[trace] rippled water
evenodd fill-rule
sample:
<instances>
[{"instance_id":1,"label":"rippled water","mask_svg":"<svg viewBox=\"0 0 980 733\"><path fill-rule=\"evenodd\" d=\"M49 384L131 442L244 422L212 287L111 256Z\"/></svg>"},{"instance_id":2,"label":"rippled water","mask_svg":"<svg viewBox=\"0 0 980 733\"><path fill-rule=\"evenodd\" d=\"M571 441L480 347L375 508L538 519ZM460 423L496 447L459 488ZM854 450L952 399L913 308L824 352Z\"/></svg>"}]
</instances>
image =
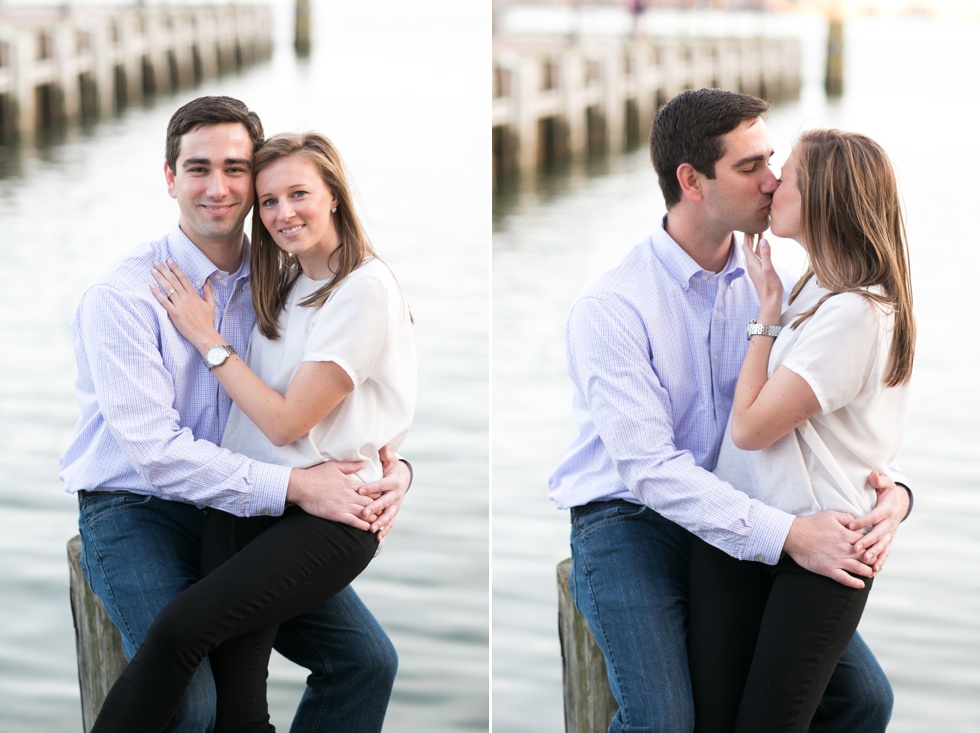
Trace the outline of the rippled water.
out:
<instances>
[{"instance_id":1,"label":"rippled water","mask_svg":"<svg viewBox=\"0 0 980 733\"><path fill-rule=\"evenodd\" d=\"M81 729L64 544L76 531L77 507L57 480L59 455L67 443L77 414L73 390L74 366L68 324L81 289L99 267L129 247L168 231L177 220L177 205L167 196L162 173L164 130L170 115L181 103L200 94L229 94L243 99L261 114L267 131L318 129L334 139L346 159L374 243L396 272L413 309L420 362L420 397L416 423L402 450L413 462L417 478L384 552L355 585L393 638L402 660L385 730L396 732L487 730L489 717L488 584L489 263L488 252L490 177L486 146L486 85L471 83L486 76L489 15L480 4L441 0L314 3L314 55L304 62L294 58L290 43L292 2L275 3L277 51L271 62L172 96L161 97L35 150L6 151L0 170L0 450L0 732L62 733ZM303 672L280 660L274 662L270 694L274 722L286 730L303 684Z\"/></svg>"},{"instance_id":2,"label":"rippled water","mask_svg":"<svg viewBox=\"0 0 980 733\"><path fill-rule=\"evenodd\" d=\"M980 398L976 375L975 275L980 258L975 235L976 186L974 180L980 157L974 110L975 71L980 65L977 22L919 18L853 20L846 27L846 92L840 101L825 100L819 78L825 30L821 22L797 16L770 23L782 32L798 33L806 42L807 78L800 100L774 109L767 119L779 166L802 127L839 127L867 133L883 144L897 168L906 206L919 332L912 414L901 462L916 492L915 513L900 531L885 572L878 578L860 629L895 686L896 706L890 731L897 733L972 732L980 729L980 554L980 495L976 467ZM556 617L555 564L568 555L568 517L546 500L546 480L574 433L563 351L563 326L574 295L595 270L612 263L650 231L664 207L645 149L543 178L534 186L512 186L495 196L493 247L493 728L514 733L562 730L561 670ZM796 244L774 242L775 255L797 267ZM724 18L712 17L711 27L724 27Z\"/></svg>"}]
</instances>

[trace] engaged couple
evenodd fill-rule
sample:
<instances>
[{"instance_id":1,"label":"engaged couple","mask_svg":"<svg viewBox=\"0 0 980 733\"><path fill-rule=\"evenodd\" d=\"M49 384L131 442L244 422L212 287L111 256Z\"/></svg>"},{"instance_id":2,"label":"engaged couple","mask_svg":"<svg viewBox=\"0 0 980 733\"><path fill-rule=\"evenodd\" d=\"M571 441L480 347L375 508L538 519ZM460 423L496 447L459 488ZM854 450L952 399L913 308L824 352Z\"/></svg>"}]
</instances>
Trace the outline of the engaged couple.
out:
<instances>
[{"instance_id":1,"label":"engaged couple","mask_svg":"<svg viewBox=\"0 0 980 733\"><path fill-rule=\"evenodd\" d=\"M258 116L235 98L201 97L176 110L167 129L164 174L169 195L177 201L180 222L169 234L132 250L98 276L83 294L72 324L81 417L61 464L66 490L79 496L82 571L122 635L129 665L109 693L93 730L126 732L272 731L266 700L267 665L272 648L311 672L292 731L381 731L397 666L397 654L382 628L349 585L381 549L411 482L411 468L395 455L414 418L417 379L411 314L393 274L373 249L360 223L340 155L329 139L317 133L265 135ZM245 218L252 212L252 237L245 237Z\"/></svg>"},{"instance_id":2,"label":"engaged couple","mask_svg":"<svg viewBox=\"0 0 980 733\"><path fill-rule=\"evenodd\" d=\"M571 513L571 592L605 657L610 685L619 707L610 732L884 732L891 714L892 692L888 680L856 630L876 573L884 566L898 525L911 510L911 496L895 463L904 430L916 335L906 239L894 170L881 147L865 136L832 129L804 132L776 177L769 166L773 151L763 119L769 104L748 95L705 89L683 92L665 104L653 122L649 149L668 211L648 238L583 288L569 316L565 345L578 433L549 482L551 500ZM774 270L765 230L803 246L810 264L796 281Z\"/></svg>"}]
</instances>

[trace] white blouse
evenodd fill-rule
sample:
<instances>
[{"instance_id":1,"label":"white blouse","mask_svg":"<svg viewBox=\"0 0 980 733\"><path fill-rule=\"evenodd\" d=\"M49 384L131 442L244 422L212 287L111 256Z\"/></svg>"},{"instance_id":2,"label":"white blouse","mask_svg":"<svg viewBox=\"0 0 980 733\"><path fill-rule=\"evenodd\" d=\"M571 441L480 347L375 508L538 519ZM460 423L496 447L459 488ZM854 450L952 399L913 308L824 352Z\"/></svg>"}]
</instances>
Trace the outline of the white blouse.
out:
<instances>
[{"instance_id":1,"label":"white blouse","mask_svg":"<svg viewBox=\"0 0 980 733\"><path fill-rule=\"evenodd\" d=\"M714 473L752 497L801 517L829 509L863 515L874 507L877 495L867 482L869 471L889 472L901 447L908 415L909 393L907 385L886 388L883 382L889 363L895 316L890 311L855 293L841 293L830 298L796 330L788 326L826 294L813 277L779 319L783 329L772 348L768 368L770 378L780 365L792 370L809 384L819 402L821 410L801 426L763 450L743 452L732 444L730 422Z\"/></svg>"},{"instance_id":2,"label":"white blouse","mask_svg":"<svg viewBox=\"0 0 980 733\"><path fill-rule=\"evenodd\" d=\"M283 448L274 446L237 406L232 407L221 446L265 462L303 468L328 460L348 461L363 460L366 466L356 475L367 483L383 476L378 451L384 444L395 450L401 444L414 418L417 387L417 364L410 313L399 286L386 264L372 259L350 274L320 308L299 306L301 301L327 283L300 276L289 294L279 318L280 338L273 341L261 334L257 325L253 331L246 359L250 367L270 387L283 394L303 361L334 362L348 374L355 386L339 405L306 435Z\"/></svg>"}]
</instances>

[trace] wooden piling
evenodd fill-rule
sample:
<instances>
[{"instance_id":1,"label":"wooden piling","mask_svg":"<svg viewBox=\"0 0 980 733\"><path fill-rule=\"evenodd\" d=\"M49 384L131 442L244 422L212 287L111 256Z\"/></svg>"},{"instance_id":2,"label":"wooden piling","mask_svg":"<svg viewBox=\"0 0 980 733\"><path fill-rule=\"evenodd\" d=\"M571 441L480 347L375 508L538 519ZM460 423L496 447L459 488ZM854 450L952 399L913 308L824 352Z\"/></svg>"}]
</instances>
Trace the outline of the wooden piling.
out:
<instances>
[{"instance_id":1,"label":"wooden piling","mask_svg":"<svg viewBox=\"0 0 980 733\"><path fill-rule=\"evenodd\" d=\"M829 20L828 27L827 54L826 63L825 90L828 97L840 97L843 93L844 57L844 37L843 20L839 17L834 17Z\"/></svg>"},{"instance_id":2,"label":"wooden piling","mask_svg":"<svg viewBox=\"0 0 980 733\"><path fill-rule=\"evenodd\" d=\"M567 584L568 577L571 567L571 559L560 562L557 568L559 636L562 654L565 722L565 733L605 733L619 708L609 686L604 658L592 635L587 622L576 608Z\"/></svg>"},{"instance_id":3,"label":"wooden piling","mask_svg":"<svg viewBox=\"0 0 980 733\"><path fill-rule=\"evenodd\" d=\"M139 102L147 96L166 93L271 57L271 11L268 6L235 3L221 6L141 5L68 13L0 8L0 144L17 140L30 146L41 127L73 125L85 117L112 115L125 105Z\"/></svg>"},{"instance_id":4,"label":"wooden piling","mask_svg":"<svg viewBox=\"0 0 980 733\"><path fill-rule=\"evenodd\" d=\"M310 4L309 0L296 0L295 13L295 49L298 56L303 57L309 56L311 49L311 31Z\"/></svg>"},{"instance_id":5,"label":"wooden piling","mask_svg":"<svg viewBox=\"0 0 980 733\"><path fill-rule=\"evenodd\" d=\"M107 693L127 663L123 652L121 636L109 618L101 602L90 589L79 567L79 558L81 551L80 537L74 536L67 544L70 598L76 638L76 649L82 713L83 731L88 733L93 725Z\"/></svg>"},{"instance_id":6,"label":"wooden piling","mask_svg":"<svg viewBox=\"0 0 980 733\"><path fill-rule=\"evenodd\" d=\"M799 40L753 37L697 39L636 38L592 39L573 44L552 39L495 36L494 40L492 121L494 145L494 174L529 173L559 157L571 158L599 152L614 153L622 151L630 141L644 138L659 105L686 88L715 87L750 93L775 101L798 98L801 81L802 49Z\"/></svg>"}]
</instances>

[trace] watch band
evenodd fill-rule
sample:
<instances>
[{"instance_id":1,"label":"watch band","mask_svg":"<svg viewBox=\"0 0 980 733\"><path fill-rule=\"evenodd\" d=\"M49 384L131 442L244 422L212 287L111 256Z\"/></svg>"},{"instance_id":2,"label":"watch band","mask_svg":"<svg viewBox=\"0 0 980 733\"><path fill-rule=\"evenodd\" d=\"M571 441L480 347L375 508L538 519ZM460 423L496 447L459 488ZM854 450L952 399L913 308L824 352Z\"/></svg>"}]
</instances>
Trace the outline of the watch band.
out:
<instances>
[{"instance_id":1,"label":"watch band","mask_svg":"<svg viewBox=\"0 0 980 733\"><path fill-rule=\"evenodd\" d=\"M750 320L747 330L747 339L751 340L752 336L759 335L774 337L777 337L781 331L782 327L776 325L760 324L754 320Z\"/></svg>"}]
</instances>

